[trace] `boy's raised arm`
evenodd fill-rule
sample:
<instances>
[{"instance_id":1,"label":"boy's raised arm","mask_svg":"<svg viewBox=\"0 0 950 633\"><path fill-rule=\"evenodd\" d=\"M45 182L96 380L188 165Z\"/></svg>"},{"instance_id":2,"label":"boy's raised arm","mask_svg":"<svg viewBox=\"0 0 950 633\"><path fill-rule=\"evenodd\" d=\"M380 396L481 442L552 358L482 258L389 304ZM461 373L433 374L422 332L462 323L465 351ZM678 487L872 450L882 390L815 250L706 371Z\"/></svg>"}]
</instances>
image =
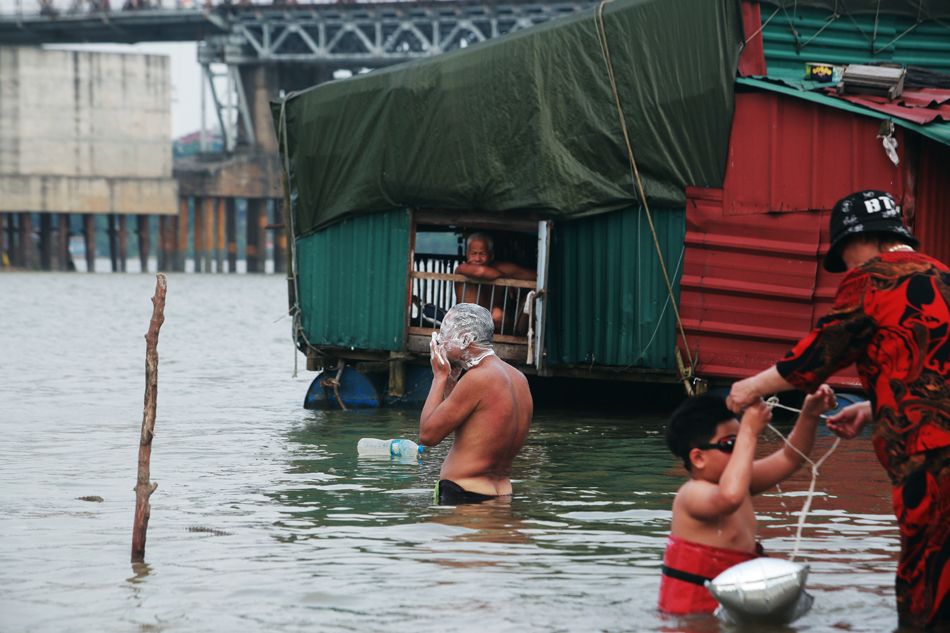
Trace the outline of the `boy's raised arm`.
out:
<instances>
[{"instance_id":1,"label":"boy's raised arm","mask_svg":"<svg viewBox=\"0 0 950 633\"><path fill-rule=\"evenodd\" d=\"M784 480L794 473L806 461L802 455L810 455L821 414L836 407L835 392L827 385L822 385L818 390L806 397L802 411L788 440L798 451L783 442L783 447L767 457L756 461L753 465L752 478L750 492L754 495L768 489Z\"/></svg>"},{"instance_id":2,"label":"boy's raised arm","mask_svg":"<svg viewBox=\"0 0 950 633\"><path fill-rule=\"evenodd\" d=\"M757 436L764 429L771 417L771 412L761 399L745 410L732 454L720 478L718 485L710 482L698 482L681 490L680 507L695 519L707 521L736 511L748 495L750 488Z\"/></svg>"}]
</instances>

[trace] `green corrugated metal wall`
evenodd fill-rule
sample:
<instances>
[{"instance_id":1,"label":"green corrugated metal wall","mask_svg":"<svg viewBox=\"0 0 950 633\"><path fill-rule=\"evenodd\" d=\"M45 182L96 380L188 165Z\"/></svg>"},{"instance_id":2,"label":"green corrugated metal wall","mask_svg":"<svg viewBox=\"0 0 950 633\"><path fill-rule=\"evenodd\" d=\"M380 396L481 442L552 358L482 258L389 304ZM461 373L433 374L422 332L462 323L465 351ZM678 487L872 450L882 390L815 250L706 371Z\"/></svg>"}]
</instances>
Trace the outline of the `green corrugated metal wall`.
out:
<instances>
[{"instance_id":1,"label":"green corrugated metal wall","mask_svg":"<svg viewBox=\"0 0 950 633\"><path fill-rule=\"evenodd\" d=\"M303 328L310 343L315 345L350 346L361 349L400 351L403 345L407 272L409 252L409 213L406 209L353 218L302 239L296 245L298 264L298 285Z\"/></svg>"},{"instance_id":2,"label":"green corrugated metal wall","mask_svg":"<svg viewBox=\"0 0 950 633\"><path fill-rule=\"evenodd\" d=\"M773 18L774 6L761 4L761 20L765 25L762 32L766 62L770 77L779 67L794 71L794 78L804 78L804 62L844 63L891 62L920 66L940 72L950 72L950 25L943 21L927 20L915 26L915 20L903 17L880 15L875 26L875 15L842 15L835 19L826 11L800 8L794 13L779 9Z\"/></svg>"},{"instance_id":3,"label":"green corrugated metal wall","mask_svg":"<svg viewBox=\"0 0 950 633\"><path fill-rule=\"evenodd\" d=\"M554 225L549 278L549 306L547 334L548 364L589 364L675 370L674 350L676 339L675 316L646 215L641 206ZM678 302L685 233L685 210L653 209L651 215Z\"/></svg>"}]
</instances>

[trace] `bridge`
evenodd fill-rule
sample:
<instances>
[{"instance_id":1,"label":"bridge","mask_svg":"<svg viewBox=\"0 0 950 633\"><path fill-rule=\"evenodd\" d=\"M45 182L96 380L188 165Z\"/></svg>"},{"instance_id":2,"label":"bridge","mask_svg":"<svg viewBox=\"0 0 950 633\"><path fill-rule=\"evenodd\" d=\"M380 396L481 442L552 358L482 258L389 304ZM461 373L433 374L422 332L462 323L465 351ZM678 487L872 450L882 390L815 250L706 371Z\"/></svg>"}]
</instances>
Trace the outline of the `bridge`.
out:
<instances>
[{"instance_id":1,"label":"bridge","mask_svg":"<svg viewBox=\"0 0 950 633\"><path fill-rule=\"evenodd\" d=\"M246 259L248 272L263 271L268 229L273 231L275 272L284 269L280 166L268 103L285 92L303 89L332 79L335 70L358 72L450 51L595 6L595 1L562 2L469 0L426 2L263 4L223 1L198 4L190 0L124 0L124 5L112 7L110 0L0 0L0 46L31 46L54 44L169 42L198 42L198 61L202 68L202 122L206 120L205 92L224 139L222 153L210 154L204 125L200 135L202 155L175 162L174 173L181 201L178 217L161 218L157 247L160 267L184 270L188 235L193 234L195 271L223 270L226 252L228 271L235 271L235 201L246 200L247 246ZM0 219L0 247L14 245L18 262L30 262L31 229L29 213L8 213ZM108 221L113 270L124 270L125 216L110 214ZM40 216L40 266L46 268L52 256L52 233L58 230L62 252L65 233ZM84 221L88 269L93 267L95 226L88 216ZM149 244L148 218L139 218L139 244ZM69 257L64 251L58 258L60 268ZM58 225L68 226L69 216L65 214Z\"/></svg>"}]
</instances>

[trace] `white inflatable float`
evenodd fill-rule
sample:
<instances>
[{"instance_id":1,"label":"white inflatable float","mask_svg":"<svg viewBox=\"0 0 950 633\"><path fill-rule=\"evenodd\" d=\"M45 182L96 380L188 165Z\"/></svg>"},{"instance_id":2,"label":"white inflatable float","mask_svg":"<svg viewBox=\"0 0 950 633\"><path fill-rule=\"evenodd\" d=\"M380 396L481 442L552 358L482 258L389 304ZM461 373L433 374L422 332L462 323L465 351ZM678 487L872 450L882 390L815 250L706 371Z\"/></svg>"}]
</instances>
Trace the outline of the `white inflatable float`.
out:
<instances>
[{"instance_id":1,"label":"white inflatable float","mask_svg":"<svg viewBox=\"0 0 950 633\"><path fill-rule=\"evenodd\" d=\"M777 559L763 557L744 562L729 568L704 585L721 605L715 614L726 623L746 624L761 623L787 624L804 615L812 606L813 598L804 588L809 569L808 565Z\"/></svg>"}]
</instances>

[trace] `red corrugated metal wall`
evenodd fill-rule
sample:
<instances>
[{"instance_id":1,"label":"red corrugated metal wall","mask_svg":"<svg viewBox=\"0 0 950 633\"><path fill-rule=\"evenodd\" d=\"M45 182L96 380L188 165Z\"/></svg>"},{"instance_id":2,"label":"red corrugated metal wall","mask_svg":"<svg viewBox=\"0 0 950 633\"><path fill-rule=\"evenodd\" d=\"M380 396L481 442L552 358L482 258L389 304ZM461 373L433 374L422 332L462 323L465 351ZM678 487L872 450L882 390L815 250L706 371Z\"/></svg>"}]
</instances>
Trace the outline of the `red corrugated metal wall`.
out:
<instances>
[{"instance_id":1,"label":"red corrugated metal wall","mask_svg":"<svg viewBox=\"0 0 950 633\"><path fill-rule=\"evenodd\" d=\"M683 322L700 376L738 379L768 368L799 340L829 308L841 276L826 273L820 265L829 245L828 218L835 201L865 187L889 191L901 200L904 190L903 160L898 168L888 160L877 136L878 123L873 120L782 95L749 93L736 95L736 105L725 184L722 190L688 188L686 249L680 299ZM859 386L854 369L838 374L831 382L837 386ZM903 158L903 136L898 136L899 156Z\"/></svg>"},{"instance_id":2,"label":"red corrugated metal wall","mask_svg":"<svg viewBox=\"0 0 950 633\"><path fill-rule=\"evenodd\" d=\"M886 156L880 139L876 139L880 121L800 99L773 93L736 94L736 108L731 135L726 175L723 187L724 209L727 214L744 214L831 209L837 200L856 191L873 188L888 191L900 201L904 190L903 165L904 138L900 127L896 133L900 166L894 166Z\"/></svg>"},{"instance_id":3,"label":"red corrugated metal wall","mask_svg":"<svg viewBox=\"0 0 950 633\"><path fill-rule=\"evenodd\" d=\"M923 138L920 157L914 227L914 234L921 242L920 250L950 266L950 147Z\"/></svg>"}]
</instances>

